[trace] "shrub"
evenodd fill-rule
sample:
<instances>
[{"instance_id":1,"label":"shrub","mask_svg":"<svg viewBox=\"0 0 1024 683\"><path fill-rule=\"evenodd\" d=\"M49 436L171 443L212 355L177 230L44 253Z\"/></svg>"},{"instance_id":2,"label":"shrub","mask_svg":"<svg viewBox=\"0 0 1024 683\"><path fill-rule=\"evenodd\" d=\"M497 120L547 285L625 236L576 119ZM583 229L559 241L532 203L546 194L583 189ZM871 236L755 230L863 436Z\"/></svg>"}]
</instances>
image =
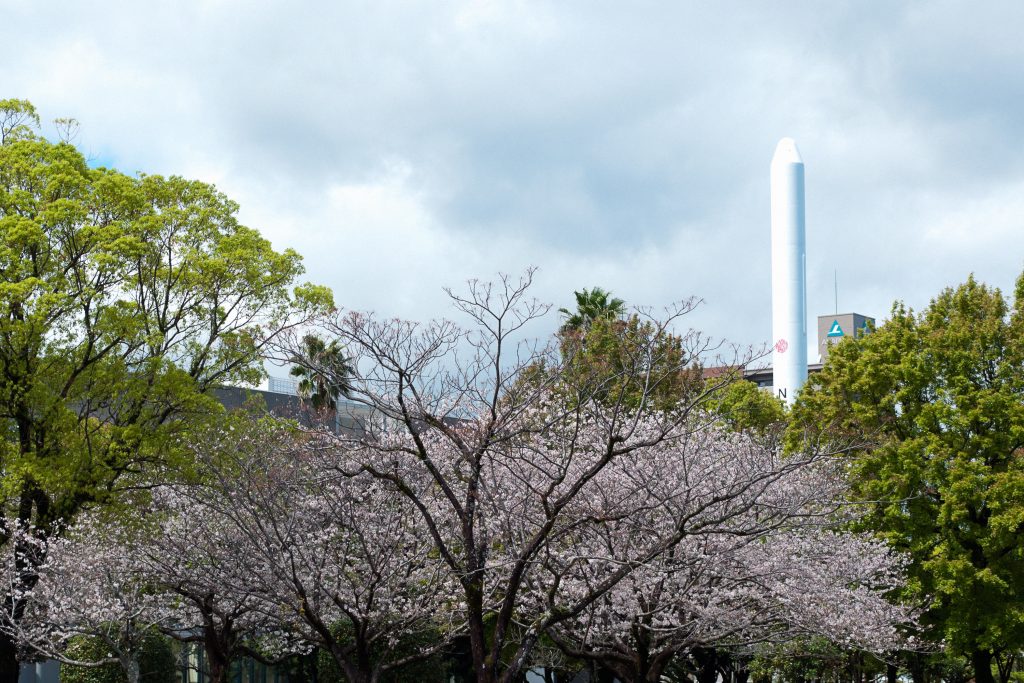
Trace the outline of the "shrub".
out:
<instances>
[{"instance_id":1,"label":"shrub","mask_svg":"<svg viewBox=\"0 0 1024 683\"><path fill-rule=\"evenodd\" d=\"M178 666L173 648L169 639L158 633L153 633L146 638L140 656L140 683L177 683L179 679ZM61 664L60 683L127 683L127 676L119 664L109 664L98 667L86 667ZM68 658L85 661L101 659L109 653L109 649L100 638L79 637L72 640L65 653Z\"/></svg>"}]
</instances>

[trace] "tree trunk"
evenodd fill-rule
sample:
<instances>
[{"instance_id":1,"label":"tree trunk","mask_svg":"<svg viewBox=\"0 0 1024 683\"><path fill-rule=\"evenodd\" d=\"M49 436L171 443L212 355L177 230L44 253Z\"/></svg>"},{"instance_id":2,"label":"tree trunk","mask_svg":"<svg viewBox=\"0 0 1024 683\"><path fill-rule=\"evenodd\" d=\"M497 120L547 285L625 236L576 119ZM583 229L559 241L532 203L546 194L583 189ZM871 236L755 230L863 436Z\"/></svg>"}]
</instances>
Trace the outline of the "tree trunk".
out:
<instances>
[{"instance_id":1,"label":"tree trunk","mask_svg":"<svg viewBox=\"0 0 1024 683\"><path fill-rule=\"evenodd\" d=\"M660 659L652 663L648 670L646 681L648 683L660 683L664 672L671 660L670 658L666 659Z\"/></svg>"},{"instance_id":2,"label":"tree trunk","mask_svg":"<svg viewBox=\"0 0 1024 683\"><path fill-rule=\"evenodd\" d=\"M374 677L371 672L362 671L359 667L351 666L347 666L343 668L346 679L348 683L372 683Z\"/></svg>"},{"instance_id":3,"label":"tree trunk","mask_svg":"<svg viewBox=\"0 0 1024 683\"><path fill-rule=\"evenodd\" d=\"M1000 655L996 655L995 658L996 667L999 675L999 683L1009 683L1013 671L1016 658L1016 654L1012 652L1004 652Z\"/></svg>"},{"instance_id":4,"label":"tree trunk","mask_svg":"<svg viewBox=\"0 0 1024 683\"><path fill-rule=\"evenodd\" d=\"M210 683L228 683L228 679L230 671L230 666L229 662L208 656L207 663Z\"/></svg>"},{"instance_id":5,"label":"tree trunk","mask_svg":"<svg viewBox=\"0 0 1024 683\"><path fill-rule=\"evenodd\" d=\"M126 662L125 669L126 676L128 683L139 683L141 676L141 667L137 656L133 656Z\"/></svg>"},{"instance_id":6,"label":"tree trunk","mask_svg":"<svg viewBox=\"0 0 1024 683\"><path fill-rule=\"evenodd\" d=\"M0 683L18 683L20 668L19 662L17 658L17 649L9 637L5 635L0 635Z\"/></svg>"},{"instance_id":7,"label":"tree trunk","mask_svg":"<svg viewBox=\"0 0 1024 683\"><path fill-rule=\"evenodd\" d=\"M450 662L451 672L454 679L454 683L471 683L473 680L473 661L468 637L464 636L460 636L452 642L447 656Z\"/></svg>"},{"instance_id":8,"label":"tree trunk","mask_svg":"<svg viewBox=\"0 0 1024 683\"><path fill-rule=\"evenodd\" d=\"M467 607L467 620L471 652L473 663L472 679L476 683L493 683L495 679L493 663L488 667L488 654L489 650L486 637L486 629L483 618L482 595L482 588L476 585L466 589Z\"/></svg>"},{"instance_id":9,"label":"tree trunk","mask_svg":"<svg viewBox=\"0 0 1024 683\"><path fill-rule=\"evenodd\" d=\"M589 673L591 683L614 683L615 677L614 673L607 668L595 661L591 661Z\"/></svg>"},{"instance_id":10,"label":"tree trunk","mask_svg":"<svg viewBox=\"0 0 1024 683\"><path fill-rule=\"evenodd\" d=\"M718 675L718 660L717 653L714 649L708 648L694 648L692 655L697 665L696 678L698 683L716 683Z\"/></svg>"},{"instance_id":11,"label":"tree trunk","mask_svg":"<svg viewBox=\"0 0 1024 683\"><path fill-rule=\"evenodd\" d=\"M750 673L747 662L744 658L736 657L728 653L719 657L718 666L720 672L725 683L748 683L750 677Z\"/></svg>"},{"instance_id":12,"label":"tree trunk","mask_svg":"<svg viewBox=\"0 0 1024 683\"><path fill-rule=\"evenodd\" d=\"M991 652L981 650L977 650L971 654L971 659L975 674L975 683L995 683L992 671L992 662L993 656Z\"/></svg>"},{"instance_id":13,"label":"tree trunk","mask_svg":"<svg viewBox=\"0 0 1024 683\"><path fill-rule=\"evenodd\" d=\"M209 683L228 683L231 660L227 648L223 647L218 633L207 626L205 630L204 646L206 658L206 663L209 675Z\"/></svg>"},{"instance_id":14,"label":"tree trunk","mask_svg":"<svg viewBox=\"0 0 1024 683\"><path fill-rule=\"evenodd\" d=\"M927 683L927 675L920 653L910 653L907 664L913 683Z\"/></svg>"}]
</instances>

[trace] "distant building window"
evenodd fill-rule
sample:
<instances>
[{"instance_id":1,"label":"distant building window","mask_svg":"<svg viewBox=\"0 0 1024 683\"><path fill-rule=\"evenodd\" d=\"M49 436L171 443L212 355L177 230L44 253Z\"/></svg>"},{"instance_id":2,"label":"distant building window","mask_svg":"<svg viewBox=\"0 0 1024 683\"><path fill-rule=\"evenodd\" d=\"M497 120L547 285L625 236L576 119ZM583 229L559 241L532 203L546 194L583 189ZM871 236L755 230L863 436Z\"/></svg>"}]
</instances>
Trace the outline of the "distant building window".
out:
<instances>
[{"instance_id":1,"label":"distant building window","mask_svg":"<svg viewBox=\"0 0 1024 683\"><path fill-rule=\"evenodd\" d=\"M298 381L293 379L270 376L268 382L268 389L270 392L291 395L298 395Z\"/></svg>"}]
</instances>

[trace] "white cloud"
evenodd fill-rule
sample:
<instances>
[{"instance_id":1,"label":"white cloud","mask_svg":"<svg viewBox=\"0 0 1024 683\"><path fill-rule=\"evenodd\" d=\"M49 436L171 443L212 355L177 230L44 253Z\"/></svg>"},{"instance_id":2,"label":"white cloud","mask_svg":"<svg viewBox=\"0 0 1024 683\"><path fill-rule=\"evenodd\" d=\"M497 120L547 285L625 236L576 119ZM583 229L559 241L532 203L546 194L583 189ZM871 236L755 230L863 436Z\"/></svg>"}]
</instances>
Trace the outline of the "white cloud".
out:
<instances>
[{"instance_id":1,"label":"white cloud","mask_svg":"<svg viewBox=\"0 0 1024 683\"><path fill-rule=\"evenodd\" d=\"M1023 44L1015 31L1022 11L1015 3L915 2L632 4L474 0L433 3L244 3L231 1L40 3L2 1L0 38L8 54L0 78L0 97L28 97L46 118L69 115L81 119L83 149L126 170L182 174L214 182L242 205L242 220L305 255L309 278L332 286L341 305L420 317L445 313L440 286L538 265L538 296L568 306L573 290L600 284L633 303L661 305L695 293L709 302L693 320L713 334L755 344L769 337L767 166L777 139L796 136L807 162L810 313L832 309L832 274L839 269L841 306L882 317L895 297L919 307L940 289L972 273L1005 289L1021 268L1024 155L1020 154Z\"/></svg>"}]
</instances>

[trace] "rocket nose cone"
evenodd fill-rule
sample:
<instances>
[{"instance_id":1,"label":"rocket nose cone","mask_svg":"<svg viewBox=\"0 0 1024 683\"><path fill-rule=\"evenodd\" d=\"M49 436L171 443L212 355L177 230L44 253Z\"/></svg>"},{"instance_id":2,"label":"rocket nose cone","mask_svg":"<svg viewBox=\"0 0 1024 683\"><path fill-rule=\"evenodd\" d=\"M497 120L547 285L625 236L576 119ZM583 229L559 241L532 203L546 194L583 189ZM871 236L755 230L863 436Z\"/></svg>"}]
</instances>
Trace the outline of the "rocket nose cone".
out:
<instances>
[{"instance_id":1,"label":"rocket nose cone","mask_svg":"<svg viewBox=\"0 0 1024 683\"><path fill-rule=\"evenodd\" d=\"M782 163L790 164L795 163L803 163L802 158L797 147L795 140L789 137L785 137L778 142L771 164Z\"/></svg>"}]
</instances>

